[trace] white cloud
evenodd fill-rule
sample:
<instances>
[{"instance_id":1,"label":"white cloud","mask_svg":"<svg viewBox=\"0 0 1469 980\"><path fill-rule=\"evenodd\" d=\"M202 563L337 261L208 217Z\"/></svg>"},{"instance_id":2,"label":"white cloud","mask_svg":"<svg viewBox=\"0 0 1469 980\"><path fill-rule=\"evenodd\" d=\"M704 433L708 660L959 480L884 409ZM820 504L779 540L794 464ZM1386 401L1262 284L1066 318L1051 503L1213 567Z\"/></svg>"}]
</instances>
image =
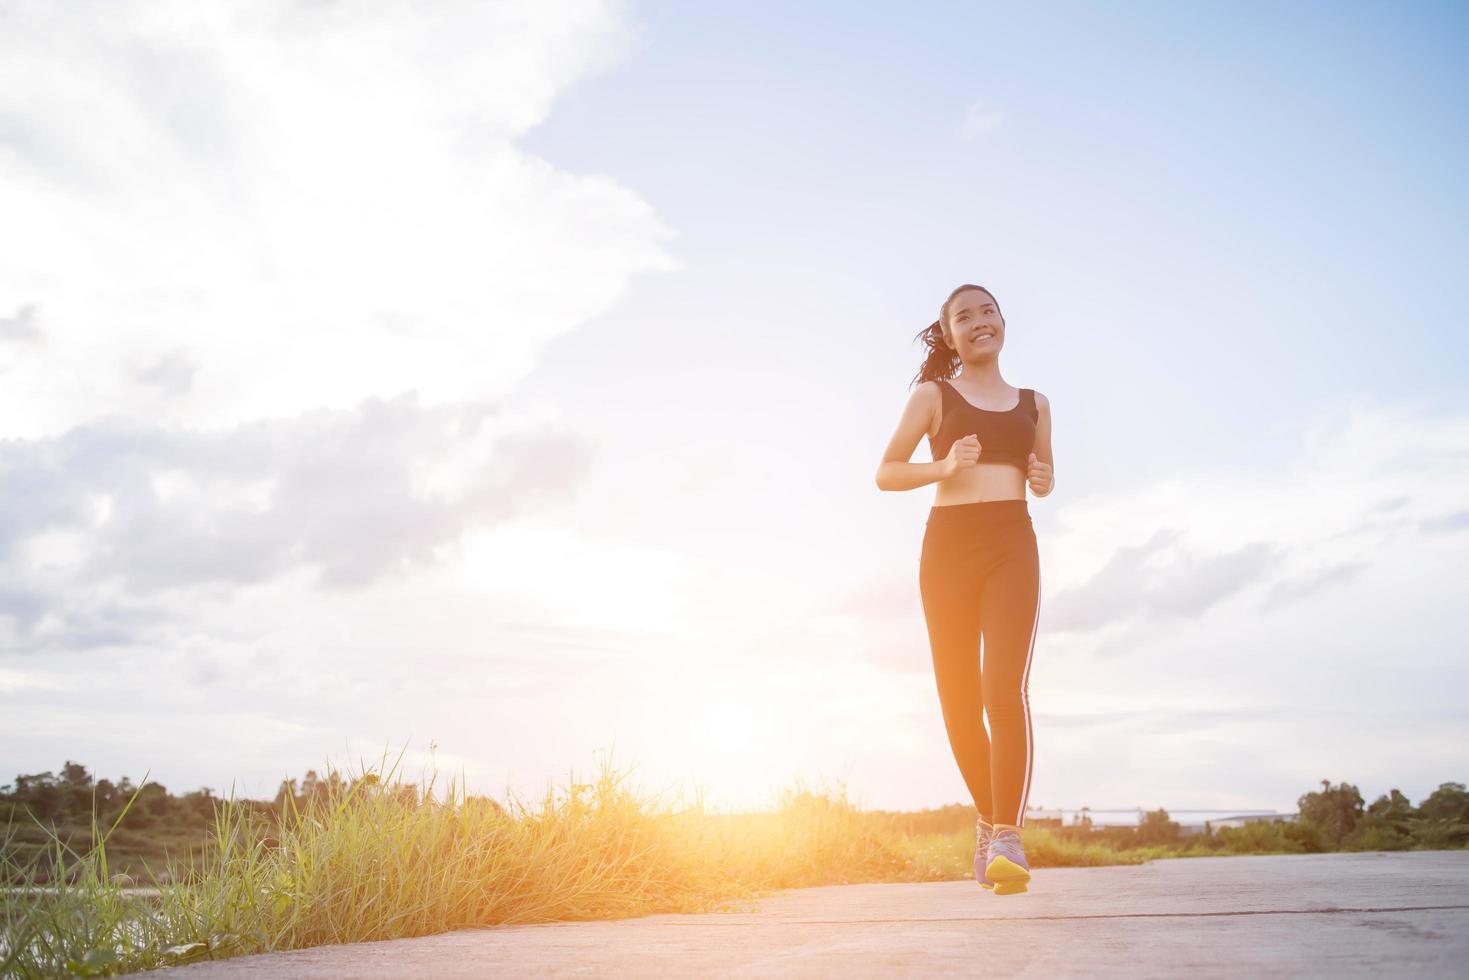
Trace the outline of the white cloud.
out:
<instances>
[{"instance_id":1,"label":"white cloud","mask_svg":"<svg viewBox=\"0 0 1469 980\"><path fill-rule=\"evenodd\" d=\"M1006 114L1001 111L987 108L984 102L976 101L967 108L959 127L959 136L964 141L971 142L997 129L1006 120Z\"/></svg>"},{"instance_id":2,"label":"white cloud","mask_svg":"<svg viewBox=\"0 0 1469 980\"><path fill-rule=\"evenodd\" d=\"M1325 775L1356 780L1374 794L1396 785L1418 798L1443 779L1462 778L1464 734L1469 725L1459 694L1469 680L1469 624L1457 575L1469 536L1462 501L1469 499L1469 417L1432 415L1420 405L1360 402L1303 423L1297 460L1283 469L1205 469L1113 492L1051 501L1052 513L1036 508L1044 590L1029 696L1036 714L1035 799L1054 805L1286 806ZM848 629L825 662L844 662L859 652L894 675L932 678L915 572L882 585L855 583L850 598L822 612ZM913 688L912 723L926 732L938 706L928 685Z\"/></svg>"},{"instance_id":3,"label":"white cloud","mask_svg":"<svg viewBox=\"0 0 1469 980\"><path fill-rule=\"evenodd\" d=\"M679 267L663 244L672 235L642 199L605 177L567 174L519 149L514 141L544 118L562 89L623 59L633 42L612 3L568 2L434 5L121 3L101 5L18 4L0 12L0 208L12 233L0 240L0 412L6 436L55 434L100 412L218 424L320 406L348 408L364 397L416 389L428 402L503 394L531 367L542 344L608 308L638 273Z\"/></svg>"},{"instance_id":4,"label":"white cloud","mask_svg":"<svg viewBox=\"0 0 1469 980\"><path fill-rule=\"evenodd\" d=\"M0 693L8 694L27 689L52 689L60 686L40 672L29 670L6 668L0 668Z\"/></svg>"},{"instance_id":5,"label":"white cloud","mask_svg":"<svg viewBox=\"0 0 1469 980\"><path fill-rule=\"evenodd\" d=\"M1298 461L1280 470L1198 472L1061 505L1053 534L1041 537L1051 610L1101 589L1140 590L1148 602L1095 608L1083 632L1047 631L1048 609L1043 607L1030 695L1038 711L1054 718L1100 716L1095 721L1037 737L1037 794L1048 800L1064 785L1068 801L1158 805L1288 805L1319 778L1352 779L1374 794L1396 785L1418 798L1443 779L1462 778L1463 751L1418 751L1425 746L1461 746L1468 719L1455 695L1469 679L1464 646L1469 627L1456 577L1469 528L1420 530L1420 522L1455 514L1469 495L1469 418L1433 416L1417 405L1358 403L1335 415L1315 417L1302 427ZM1147 604L1187 584L1189 567L1255 546L1276 557L1217 580L1219 600L1189 616L1161 615ZM1116 558L1162 530L1172 537L1150 573L1122 577Z\"/></svg>"},{"instance_id":6,"label":"white cloud","mask_svg":"<svg viewBox=\"0 0 1469 980\"><path fill-rule=\"evenodd\" d=\"M686 558L674 552L608 538L589 538L573 530L534 520L520 520L464 536L461 558L450 567L448 579L459 588L491 593L537 617L569 627L669 633L682 614L692 576Z\"/></svg>"}]
</instances>

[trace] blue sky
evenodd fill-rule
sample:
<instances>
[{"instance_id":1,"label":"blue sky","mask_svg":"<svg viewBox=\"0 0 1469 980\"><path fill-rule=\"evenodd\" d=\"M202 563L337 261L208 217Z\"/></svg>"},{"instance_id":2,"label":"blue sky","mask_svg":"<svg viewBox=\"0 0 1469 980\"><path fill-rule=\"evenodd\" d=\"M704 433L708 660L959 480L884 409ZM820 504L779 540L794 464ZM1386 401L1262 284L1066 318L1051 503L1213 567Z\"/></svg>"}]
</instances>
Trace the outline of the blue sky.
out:
<instances>
[{"instance_id":1,"label":"blue sky","mask_svg":"<svg viewBox=\"0 0 1469 980\"><path fill-rule=\"evenodd\" d=\"M895 347L932 318L933 299L964 280L989 283L1017 323L1013 370L1043 372L1053 389L1087 392L1086 411L1071 419L1070 458L1093 485L1227 460L1285 459L1299 449L1279 421L1361 395L1420 399L1438 410L1463 408L1464 334L1451 311L1465 303L1466 205L1459 174L1465 158L1464 64L1455 57L1466 14L1449 6L1240 5L1028 5L950 5L873 9L636 7L643 47L621 70L576 87L526 145L577 170L609 174L658 203L691 266L667 289L703 313L687 330L735 332L751 341L690 372L689 400L758 372L784 378L778 390L808 389L809 365L825 359L852 384L824 386L825 397L872 403L883 358L841 359L887 337ZM664 288L613 310L615 323L643 323L654 346L674 312ZM596 385L565 359L542 362L545 384ZM1161 403L1178 428L1140 436Z\"/></svg>"},{"instance_id":2,"label":"blue sky","mask_svg":"<svg viewBox=\"0 0 1469 980\"><path fill-rule=\"evenodd\" d=\"M871 480L919 362L914 337L958 282L991 287L1009 323L1002 373L1053 402L1056 492L1032 502L1046 583L1030 693L1038 732L1032 802L1049 806L1290 807L1324 776L1419 797L1466 773L1465 618L1454 581L1469 531L1469 406L1463 381L1466 233L1465 10L1449 4L836 5L581 3L344 11L279 2L246 8L120 5L102 21L36 4L9 8L0 56L0 208L23 230L0 249L0 481L0 773L42 771L75 757L100 772L271 795L278 779L411 743L410 760L462 767L479 792L537 788L613 745L656 787L695 779L735 805L759 805L790 778L840 777L871 806L919 807L963 799L933 692L916 583L917 548L932 489L882 494Z\"/></svg>"}]
</instances>

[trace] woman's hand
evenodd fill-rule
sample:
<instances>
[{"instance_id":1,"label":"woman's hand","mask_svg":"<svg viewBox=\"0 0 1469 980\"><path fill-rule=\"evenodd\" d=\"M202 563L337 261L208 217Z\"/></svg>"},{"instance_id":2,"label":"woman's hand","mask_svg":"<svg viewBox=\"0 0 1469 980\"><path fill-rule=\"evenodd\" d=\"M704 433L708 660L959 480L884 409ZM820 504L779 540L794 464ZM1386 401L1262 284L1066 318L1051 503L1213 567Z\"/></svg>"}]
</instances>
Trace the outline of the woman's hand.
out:
<instances>
[{"instance_id":1,"label":"woman's hand","mask_svg":"<svg viewBox=\"0 0 1469 980\"><path fill-rule=\"evenodd\" d=\"M954 441L945 460L947 466L945 480L961 470L971 468L977 464L981 450L981 445L976 434L969 434Z\"/></svg>"},{"instance_id":2,"label":"woman's hand","mask_svg":"<svg viewBox=\"0 0 1469 980\"><path fill-rule=\"evenodd\" d=\"M1027 474L1027 481L1033 493L1037 496L1045 496L1050 493L1053 486L1053 467L1048 463L1040 461L1032 451L1029 455Z\"/></svg>"}]
</instances>

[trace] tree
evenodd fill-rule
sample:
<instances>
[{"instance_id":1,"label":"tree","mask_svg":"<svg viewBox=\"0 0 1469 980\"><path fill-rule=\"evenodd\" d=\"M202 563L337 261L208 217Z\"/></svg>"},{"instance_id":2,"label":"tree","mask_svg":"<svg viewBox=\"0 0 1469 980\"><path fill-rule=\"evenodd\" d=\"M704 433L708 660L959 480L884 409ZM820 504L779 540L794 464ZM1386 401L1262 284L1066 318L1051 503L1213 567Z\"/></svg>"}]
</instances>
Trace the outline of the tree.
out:
<instances>
[{"instance_id":1,"label":"tree","mask_svg":"<svg viewBox=\"0 0 1469 980\"><path fill-rule=\"evenodd\" d=\"M1362 816L1364 802L1357 787L1344 782L1333 787L1328 780L1322 779L1322 791L1305 793L1298 799L1299 821L1318 828L1328 848L1333 850L1339 848L1343 839L1355 829Z\"/></svg>"},{"instance_id":2,"label":"tree","mask_svg":"<svg viewBox=\"0 0 1469 980\"><path fill-rule=\"evenodd\" d=\"M1145 813L1139 825L1137 833L1138 842L1143 845L1156 844L1165 844L1177 842L1181 834L1181 827L1177 822L1170 820L1166 809L1160 808Z\"/></svg>"},{"instance_id":3,"label":"tree","mask_svg":"<svg viewBox=\"0 0 1469 980\"><path fill-rule=\"evenodd\" d=\"M20 774L16 776L14 800L28 808L35 816L43 818L54 818L60 815L65 803L59 782L53 773L48 771L37 774Z\"/></svg>"},{"instance_id":4,"label":"tree","mask_svg":"<svg viewBox=\"0 0 1469 980\"><path fill-rule=\"evenodd\" d=\"M287 798L294 802L299 802L298 786L296 780L292 777L281 782L272 805L284 811Z\"/></svg>"},{"instance_id":5,"label":"tree","mask_svg":"<svg viewBox=\"0 0 1469 980\"><path fill-rule=\"evenodd\" d=\"M1354 830L1343 839L1342 845L1345 850L1403 850L1411 848L1413 841L1411 825L1415 815L1411 802L1395 787L1389 794L1380 796L1369 806Z\"/></svg>"},{"instance_id":6,"label":"tree","mask_svg":"<svg viewBox=\"0 0 1469 980\"><path fill-rule=\"evenodd\" d=\"M127 824L134 829L144 829L172 816L175 809L175 801L164 785L147 781L137 792L137 796L126 818Z\"/></svg>"},{"instance_id":7,"label":"tree","mask_svg":"<svg viewBox=\"0 0 1469 980\"><path fill-rule=\"evenodd\" d=\"M90 789L93 783L93 778L84 766L68 759L62 769L61 782L66 786Z\"/></svg>"},{"instance_id":8,"label":"tree","mask_svg":"<svg viewBox=\"0 0 1469 980\"><path fill-rule=\"evenodd\" d=\"M1428 797L1423 800L1418 809L1418 818L1413 827L1413 836L1419 844L1429 847L1448 848L1464 846L1469 840L1469 793L1463 783L1447 782L1442 784Z\"/></svg>"},{"instance_id":9,"label":"tree","mask_svg":"<svg viewBox=\"0 0 1469 980\"><path fill-rule=\"evenodd\" d=\"M214 818L216 802L212 788L204 787L199 790L189 792L178 798L179 807L184 813L189 814L206 823Z\"/></svg>"},{"instance_id":10,"label":"tree","mask_svg":"<svg viewBox=\"0 0 1469 980\"><path fill-rule=\"evenodd\" d=\"M1442 784L1419 805L1419 814L1427 819L1452 821L1469 820L1469 794L1464 783L1448 782Z\"/></svg>"}]
</instances>

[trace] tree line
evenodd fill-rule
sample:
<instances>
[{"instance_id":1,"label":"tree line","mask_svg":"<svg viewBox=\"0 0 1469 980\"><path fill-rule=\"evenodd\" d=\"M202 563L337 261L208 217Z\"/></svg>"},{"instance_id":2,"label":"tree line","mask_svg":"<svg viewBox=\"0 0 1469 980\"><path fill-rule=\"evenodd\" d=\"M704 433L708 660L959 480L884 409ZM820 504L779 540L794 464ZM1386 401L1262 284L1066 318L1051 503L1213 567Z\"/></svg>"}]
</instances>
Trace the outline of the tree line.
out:
<instances>
[{"instance_id":1,"label":"tree line","mask_svg":"<svg viewBox=\"0 0 1469 980\"><path fill-rule=\"evenodd\" d=\"M1165 808L1145 813L1137 827L1082 828L1083 835L1099 836L1115 846L1184 845L1242 853L1279 852L1314 853L1334 851L1361 851L1462 848L1469 845L1469 794L1464 783L1444 782L1416 806L1396 787L1367 805L1357 786L1344 782L1335 785L1323 778L1321 789L1303 794L1297 800L1298 811L1293 820L1250 820L1241 826L1215 828L1206 820L1202 834L1185 836L1178 823L1170 819ZM1065 837L1073 828L1062 828Z\"/></svg>"},{"instance_id":2,"label":"tree line","mask_svg":"<svg viewBox=\"0 0 1469 980\"><path fill-rule=\"evenodd\" d=\"M1391 850L1469 847L1469 792L1463 782L1444 782L1416 806L1396 788L1367 804L1356 785L1321 780L1321 788L1299 796L1296 819L1250 821L1242 827L1215 828L1206 822L1203 834L1186 835L1164 808L1146 812L1137 826L1093 827L1089 821L1052 830L1063 837L1078 837L1117 847L1187 844L1225 850L1317 852L1343 850ZM13 782L0 787L0 812L13 820L24 811L51 825L87 825L95 808L99 825L110 825L137 792L124 822L129 829L208 827L221 801L209 787L174 796L161 784L145 780L140 792L126 775L116 782L93 778L84 765L68 760L60 771L18 775ZM283 779L272 801L238 801L258 810L304 809L312 798L337 798L360 782L378 783L376 774L368 773L348 784L336 770L324 778L309 769L303 779ZM972 828L972 807L958 806L890 815L911 834ZM377 787L411 807L419 803L418 787L406 783Z\"/></svg>"},{"instance_id":3,"label":"tree line","mask_svg":"<svg viewBox=\"0 0 1469 980\"><path fill-rule=\"evenodd\" d=\"M116 782L105 778L95 779L85 766L68 759L58 775L50 771L17 775L14 782L0 786L0 814L14 819L24 811L53 826L88 825L95 808L99 825L110 826L136 793L123 824L134 831L156 827L199 827L211 825L221 800L209 786L175 796L161 783L148 781L145 776L141 790L125 775ZM236 800L257 811L280 810L293 804L303 809L311 798L326 799L340 796L357 783L378 783L376 775L369 773L348 783L334 770L324 779L312 768L303 779L283 779L272 801ZM382 792L403 798L405 803L418 803L418 789L412 784L383 787Z\"/></svg>"}]
</instances>

